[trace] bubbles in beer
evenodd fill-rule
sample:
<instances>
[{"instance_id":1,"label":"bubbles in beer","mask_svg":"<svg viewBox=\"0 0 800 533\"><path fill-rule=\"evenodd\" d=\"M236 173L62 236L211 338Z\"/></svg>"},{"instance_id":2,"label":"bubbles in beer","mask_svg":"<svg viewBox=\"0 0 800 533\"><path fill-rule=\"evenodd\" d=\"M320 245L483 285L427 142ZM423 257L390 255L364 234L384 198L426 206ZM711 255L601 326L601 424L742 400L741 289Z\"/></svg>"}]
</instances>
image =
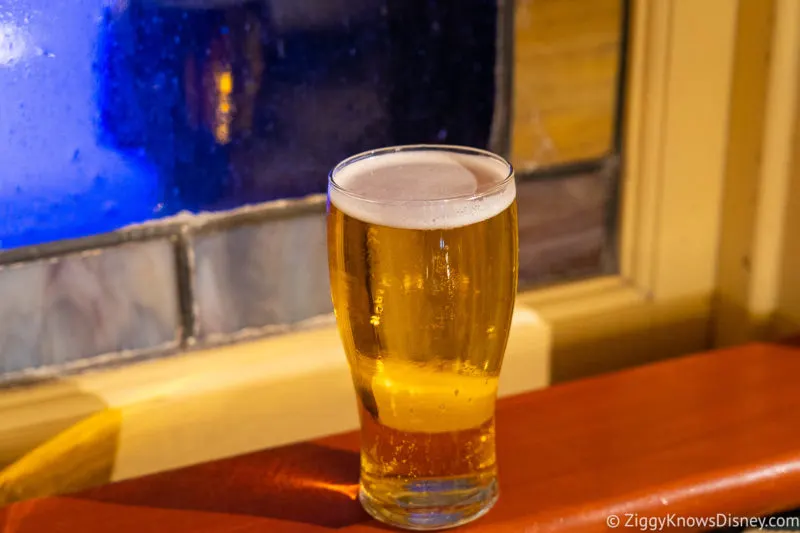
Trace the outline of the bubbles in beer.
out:
<instances>
[{"instance_id":1,"label":"bubbles in beer","mask_svg":"<svg viewBox=\"0 0 800 533\"><path fill-rule=\"evenodd\" d=\"M510 165L479 151L439 150L435 147L356 158L335 169L330 186L328 229L332 295L342 336L359 396L362 431L362 485L365 494L394 498L425 477L424 484L446 482L464 497L463 487L486 487L496 474L493 419L500 367L511 320L516 283L517 214Z\"/></svg>"}]
</instances>

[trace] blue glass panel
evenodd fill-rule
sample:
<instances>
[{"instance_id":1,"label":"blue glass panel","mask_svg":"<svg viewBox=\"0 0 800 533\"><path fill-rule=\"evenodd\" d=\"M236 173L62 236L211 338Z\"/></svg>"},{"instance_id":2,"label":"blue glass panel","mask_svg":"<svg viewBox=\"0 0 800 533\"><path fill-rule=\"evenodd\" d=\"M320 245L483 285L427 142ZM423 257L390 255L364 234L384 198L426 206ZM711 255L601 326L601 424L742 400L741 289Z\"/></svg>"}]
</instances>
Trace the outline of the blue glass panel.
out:
<instances>
[{"instance_id":1,"label":"blue glass panel","mask_svg":"<svg viewBox=\"0 0 800 533\"><path fill-rule=\"evenodd\" d=\"M496 1L393 0L0 0L0 249L88 235L183 211L219 210L261 201L324 192L328 168L354 152L390 144L441 142L484 147L488 144L495 88Z\"/></svg>"}]
</instances>

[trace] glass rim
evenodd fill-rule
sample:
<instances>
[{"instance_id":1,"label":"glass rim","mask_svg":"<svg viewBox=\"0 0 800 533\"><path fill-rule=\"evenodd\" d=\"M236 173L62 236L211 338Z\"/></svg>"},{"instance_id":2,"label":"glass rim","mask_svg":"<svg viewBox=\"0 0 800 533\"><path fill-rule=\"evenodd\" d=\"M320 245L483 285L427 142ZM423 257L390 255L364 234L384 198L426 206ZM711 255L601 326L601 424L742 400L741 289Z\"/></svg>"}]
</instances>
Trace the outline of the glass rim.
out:
<instances>
[{"instance_id":1,"label":"glass rim","mask_svg":"<svg viewBox=\"0 0 800 533\"><path fill-rule=\"evenodd\" d=\"M467 146L442 144L410 144L389 146L357 153L341 161L331 169L328 175L328 185L339 193L360 201L378 204L437 204L455 201L470 201L485 198L505 189L515 178L515 173L513 165L503 157L491 151ZM335 179L338 172L347 167L360 161L392 154L410 152L421 152L429 151L469 155L493 160L504 165L506 172L502 179L487 189L478 193L460 194L434 199L414 199L392 200L378 199L356 193L338 184Z\"/></svg>"}]
</instances>

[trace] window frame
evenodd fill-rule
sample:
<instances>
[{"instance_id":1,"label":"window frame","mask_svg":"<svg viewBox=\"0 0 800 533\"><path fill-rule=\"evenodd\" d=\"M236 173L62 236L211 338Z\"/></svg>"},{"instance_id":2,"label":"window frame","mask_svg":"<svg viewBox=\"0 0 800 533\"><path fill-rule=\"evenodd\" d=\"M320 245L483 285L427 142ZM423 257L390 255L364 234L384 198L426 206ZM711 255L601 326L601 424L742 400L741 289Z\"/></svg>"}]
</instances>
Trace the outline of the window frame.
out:
<instances>
[{"instance_id":1,"label":"window frame","mask_svg":"<svg viewBox=\"0 0 800 533\"><path fill-rule=\"evenodd\" d=\"M798 99L800 87L800 4L789 0L740 0L739 35L736 54L737 70L732 84L738 104L732 108L718 270L718 296L714 311L714 344L724 346L759 340L776 341L800 334L800 247L793 241L800 232L800 109Z\"/></svg>"},{"instance_id":2,"label":"window frame","mask_svg":"<svg viewBox=\"0 0 800 533\"><path fill-rule=\"evenodd\" d=\"M732 104L730 84L734 65L738 3L724 0L654 2L650 0L632 0L623 121L622 184L618 222L619 274L523 292L518 301L537 310L552 328L551 377L555 382L707 348L710 344L720 227L721 202L726 166L729 110Z\"/></svg>"}]
</instances>

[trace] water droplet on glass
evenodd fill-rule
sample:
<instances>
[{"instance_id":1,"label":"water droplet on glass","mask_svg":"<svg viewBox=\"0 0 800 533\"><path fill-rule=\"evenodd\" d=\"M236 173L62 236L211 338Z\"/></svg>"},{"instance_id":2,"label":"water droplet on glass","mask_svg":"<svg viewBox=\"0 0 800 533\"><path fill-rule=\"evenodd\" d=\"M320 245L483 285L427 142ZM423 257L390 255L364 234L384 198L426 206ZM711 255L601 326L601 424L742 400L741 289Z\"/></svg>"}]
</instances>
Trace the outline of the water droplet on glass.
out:
<instances>
[{"instance_id":1,"label":"water droplet on glass","mask_svg":"<svg viewBox=\"0 0 800 533\"><path fill-rule=\"evenodd\" d=\"M118 207L117 202L111 201L104 202L102 207L105 215L110 216L115 216L118 212Z\"/></svg>"}]
</instances>

